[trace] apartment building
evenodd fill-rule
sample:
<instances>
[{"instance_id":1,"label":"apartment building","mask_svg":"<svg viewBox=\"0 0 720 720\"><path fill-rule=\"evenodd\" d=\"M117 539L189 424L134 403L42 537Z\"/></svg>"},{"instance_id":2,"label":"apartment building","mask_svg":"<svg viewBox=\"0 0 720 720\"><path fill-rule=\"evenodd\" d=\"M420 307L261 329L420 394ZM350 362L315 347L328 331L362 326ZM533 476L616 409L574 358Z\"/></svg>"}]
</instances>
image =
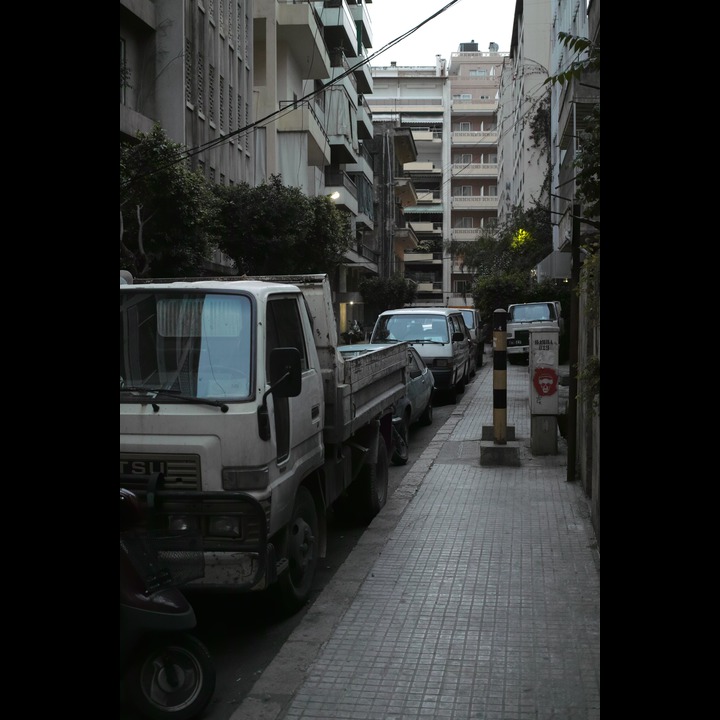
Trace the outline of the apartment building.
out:
<instances>
[{"instance_id":1,"label":"apartment building","mask_svg":"<svg viewBox=\"0 0 720 720\"><path fill-rule=\"evenodd\" d=\"M449 73L451 100L449 139L451 151L449 178L451 200L449 211L449 238L455 245L476 240L483 230L491 230L497 225L498 209L498 124L499 88L503 63L508 53L500 53L498 43L490 43L488 51L479 51L478 44L474 42L460 44L458 51L451 54ZM472 305L472 287L475 277L464 268L462 250L453 254L444 265L443 284L448 305Z\"/></svg>"},{"instance_id":2,"label":"apartment building","mask_svg":"<svg viewBox=\"0 0 720 720\"><path fill-rule=\"evenodd\" d=\"M449 123L450 95L446 61L436 54L434 66L399 66L394 62L387 66L372 66L374 93L368 100L372 111L374 123L385 123L411 132L417 151L416 159L402 165L402 181L413 186L414 201L403 206L402 211L385 230L392 235L406 225L417 237L417 247L406 249L404 259L405 277L417 283L416 305L445 305L443 289L443 266L446 258L443 246L446 210L449 206L449 187L446 174L450 158L446 132Z\"/></svg>"},{"instance_id":3,"label":"apartment building","mask_svg":"<svg viewBox=\"0 0 720 720\"><path fill-rule=\"evenodd\" d=\"M418 288L416 305L473 304L470 290L474 278L463 266L461 253L450 253L449 241L474 241L483 229L493 227L497 220L498 200L497 121L498 91L504 55L493 42L487 52L479 51L476 42L460 44L458 52L452 53L450 67L442 56L436 55L434 66L373 66L374 92L370 100L374 122L394 122L398 127L411 128L418 152L417 160L404 165L403 169L416 188L417 204L403 207L403 216L418 237L418 248L405 250L405 276L416 281Z\"/></svg>"}]
</instances>

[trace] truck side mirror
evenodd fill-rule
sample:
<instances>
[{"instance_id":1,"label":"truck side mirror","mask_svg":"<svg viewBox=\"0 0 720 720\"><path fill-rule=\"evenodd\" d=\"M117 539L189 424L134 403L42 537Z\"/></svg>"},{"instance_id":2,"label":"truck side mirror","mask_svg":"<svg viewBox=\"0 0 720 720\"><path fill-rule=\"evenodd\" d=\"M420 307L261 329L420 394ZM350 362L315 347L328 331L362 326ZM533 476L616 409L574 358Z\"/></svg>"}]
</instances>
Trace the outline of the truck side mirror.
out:
<instances>
[{"instance_id":1,"label":"truck side mirror","mask_svg":"<svg viewBox=\"0 0 720 720\"><path fill-rule=\"evenodd\" d=\"M292 347L278 348L271 351L269 359L269 375L270 389L264 393L261 404L258 408L258 432L261 440L270 440L271 434L268 410L266 401L268 394L273 393L276 398L297 397L300 393L302 388L301 359L299 349Z\"/></svg>"}]
</instances>

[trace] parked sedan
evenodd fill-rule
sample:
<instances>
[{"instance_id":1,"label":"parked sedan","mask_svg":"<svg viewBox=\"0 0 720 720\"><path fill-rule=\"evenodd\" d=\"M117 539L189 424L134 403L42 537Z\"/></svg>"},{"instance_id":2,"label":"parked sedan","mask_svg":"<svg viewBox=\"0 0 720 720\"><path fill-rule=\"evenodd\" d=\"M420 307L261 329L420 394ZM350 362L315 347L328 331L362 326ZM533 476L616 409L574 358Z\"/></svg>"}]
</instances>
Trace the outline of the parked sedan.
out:
<instances>
[{"instance_id":1,"label":"parked sedan","mask_svg":"<svg viewBox=\"0 0 720 720\"><path fill-rule=\"evenodd\" d=\"M408 439L410 426L417 422L423 425L431 425L433 418L433 397L435 389L434 377L415 347L408 345L408 366L406 376L406 395L397 402L393 418L393 424L397 434L391 459L394 465L405 465L408 460ZM349 345L339 346L338 351L344 356L350 357L381 348L384 345L361 343Z\"/></svg>"}]
</instances>

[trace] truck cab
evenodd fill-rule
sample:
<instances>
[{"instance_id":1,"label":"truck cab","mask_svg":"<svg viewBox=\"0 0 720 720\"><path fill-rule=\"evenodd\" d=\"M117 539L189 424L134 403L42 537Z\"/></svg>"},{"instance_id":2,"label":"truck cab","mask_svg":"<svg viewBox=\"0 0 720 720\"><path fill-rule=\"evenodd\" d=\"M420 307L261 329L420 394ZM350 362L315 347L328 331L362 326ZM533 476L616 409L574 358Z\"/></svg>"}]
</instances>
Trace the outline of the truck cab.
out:
<instances>
[{"instance_id":1,"label":"truck cab","mask_svg":"<svg viewBox=\"0 0 720 720\"><path fill-rule=\"evenodd\" d=\"M557 327L562 335L564 328L564 322L561 316L561 305L559 301L544 301L540 302L509 304L507 312L506 337L507 357L509 364L529 363L529 339L530 329L546 327Z\"/></svg>"}]
</instances>

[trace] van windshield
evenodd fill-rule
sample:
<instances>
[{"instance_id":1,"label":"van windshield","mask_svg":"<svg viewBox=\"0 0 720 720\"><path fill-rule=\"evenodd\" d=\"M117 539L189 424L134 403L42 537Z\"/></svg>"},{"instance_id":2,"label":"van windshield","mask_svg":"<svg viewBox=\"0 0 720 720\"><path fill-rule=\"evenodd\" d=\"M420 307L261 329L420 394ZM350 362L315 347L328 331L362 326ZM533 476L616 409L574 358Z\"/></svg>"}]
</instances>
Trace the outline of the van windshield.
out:
<instances>
[{"instance_id":1,"label":"van windshield","mask_svg":"<svg viewBox=\"0 0 720 720\"><path fill-rule=\"evenodd\" d=\"M403 341L411 342L422 341L448 343L449 337L446 317L432 316L394 314L379 319L371 340L372 343Z\"/></svg>"}]
</instances>

